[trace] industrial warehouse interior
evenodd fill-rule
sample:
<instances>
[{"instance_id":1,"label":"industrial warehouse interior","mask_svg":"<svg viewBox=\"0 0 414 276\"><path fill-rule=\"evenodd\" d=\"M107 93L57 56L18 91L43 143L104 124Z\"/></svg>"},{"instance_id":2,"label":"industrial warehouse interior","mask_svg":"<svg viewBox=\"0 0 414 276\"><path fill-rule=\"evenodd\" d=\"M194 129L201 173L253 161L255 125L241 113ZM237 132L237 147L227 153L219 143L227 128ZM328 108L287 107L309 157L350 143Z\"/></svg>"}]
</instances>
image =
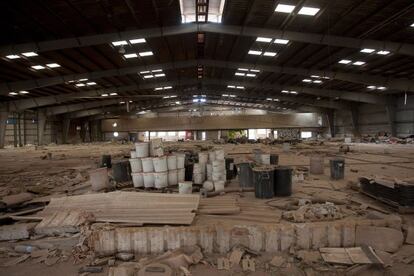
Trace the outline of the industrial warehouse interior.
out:
<instances>
[{"instance_id":1,"label":"industrial warehouse interior","mask_svg":"<svg viewBox=\"0 0 414 276\"><path fill-rule=\"evenodd\" d=\"M136 276L287 275L303 276L330 275L414 275L414 2L409 0L2 0L0 7L0 276L81 275Z\"/></svg>"}]
</instances>

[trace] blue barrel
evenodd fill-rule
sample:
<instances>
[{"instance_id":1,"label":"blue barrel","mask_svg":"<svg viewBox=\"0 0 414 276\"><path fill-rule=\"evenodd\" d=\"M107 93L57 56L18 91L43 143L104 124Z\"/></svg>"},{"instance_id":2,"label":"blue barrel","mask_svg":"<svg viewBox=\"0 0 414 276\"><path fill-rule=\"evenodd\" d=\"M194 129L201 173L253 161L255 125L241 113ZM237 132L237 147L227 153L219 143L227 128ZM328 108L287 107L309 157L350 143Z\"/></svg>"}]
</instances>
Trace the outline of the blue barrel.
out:
<instances>
[{"instance_id":1,"label":"blue barrel","mask_svg":"<svg viewBox=\"0 0 414 276\"><path fill-rule=\"evenodd\" d=\"M280 166L275 168L274 175L274 184L275 196L291 196L292 192L292 168L290 167L284 166Z\"/></svg>"},{"instance_id":2,"label":"blue barrel","mask_svg":"<svg viewBox=\"0 0 414 276\"><path fill-rule=\"evenodd\" d=\"M330 159L330 167L331 179L335 180L344 179L345 160L346 159L339 157L334 158Z\"/></svg>"},{"instance_id":3,"label":"blue barrel","mask_svg":"<svg viewBox=\"0 0 414 276\"><path fill-rule=\"evenodd\" d=\"M238 171L240 187L253 187L253 180L252 163L250 162L243 162L245 163L240 163L236 166L238 166Z\"/></svg>"},{"instance_id":4,"label":"blue barrel","mask_svg":"<svg viewBox=\"0 0 414 276\"><path fill-rule=\"evenodd\" d=\"M255 191L255 197L258 198L264 199L273 198L274 196L274 168L272 167L256 167L254 168L253 169L253 180Z\"/></svg>"}]
</instances>

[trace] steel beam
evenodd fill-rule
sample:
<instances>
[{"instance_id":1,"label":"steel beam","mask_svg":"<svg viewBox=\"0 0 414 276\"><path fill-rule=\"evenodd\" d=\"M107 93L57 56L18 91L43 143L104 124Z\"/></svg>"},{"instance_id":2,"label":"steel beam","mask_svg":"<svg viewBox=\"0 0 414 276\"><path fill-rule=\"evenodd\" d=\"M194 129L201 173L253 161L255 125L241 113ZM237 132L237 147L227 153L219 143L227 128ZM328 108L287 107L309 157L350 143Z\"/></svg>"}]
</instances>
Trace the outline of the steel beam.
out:
<instances>
[{"instance_id":1,"label":"steel beam","mask_svg":"<svg viewBox=\"0 0 414 276\"><path fill-rule=\"evenodd\" d=\"M84 103L73 104L58 106L41 109L47 117L48 116L57 115L71 112L80 110L84 110L93 108L101 106L105 106L117 104L119 103L119 99L112 99L110 100L106 100L102 101L102 100L86 102Z\"/></svg>"},{"instance_id":2,"label":"steel beam","mask_svg":"<svg viewBox=\"0 0 414 276\"><path fill-rule=\"evenodd\" d=\"M5 136L7 124L8 117L9 113L8 111L4 111L0 110L0 149L3 149L5 145Z\"/></svg>"},{"instance_id":3,"label":"steel beam","mask_svg":"<svg viewBox=\"0 0 414 276\"><path fill-rule=\"evenodd\" d=\"M140 29L120 32L92 35L53 40L0 46L0 54L4 56L10 54L15 54L32 51L37 52L49 51L111 43L112 41L125 40L140 38L149 38L178 35L201 32L253 37L267 37L285 39L298 42L339 47L360 49L365 48L371 48L379 50L386 50L403 55L414 56L414 45L407 43L347 37L324 34L298 32L265 28L207 23L208 24L184 24L158 28Z\"/></svg>"}]
</instances>

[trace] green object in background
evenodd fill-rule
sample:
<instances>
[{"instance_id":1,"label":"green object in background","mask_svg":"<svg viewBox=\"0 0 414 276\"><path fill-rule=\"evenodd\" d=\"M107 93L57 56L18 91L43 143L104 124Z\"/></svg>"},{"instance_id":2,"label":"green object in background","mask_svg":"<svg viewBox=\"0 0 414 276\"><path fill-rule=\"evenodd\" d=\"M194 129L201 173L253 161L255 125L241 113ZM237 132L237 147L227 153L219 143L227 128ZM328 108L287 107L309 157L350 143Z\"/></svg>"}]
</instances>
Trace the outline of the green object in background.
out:
<instances>
[{"instance_id":1,"label":"green object in background","mask_svg":"<svg viewBox=\"0 0 414 276\"><path fill-rule=\"evenodd\" d=\"M243 130L229 130L228 133L228 138L233 139L238 138L243 136Z\"/></svg>"}]
</instances>

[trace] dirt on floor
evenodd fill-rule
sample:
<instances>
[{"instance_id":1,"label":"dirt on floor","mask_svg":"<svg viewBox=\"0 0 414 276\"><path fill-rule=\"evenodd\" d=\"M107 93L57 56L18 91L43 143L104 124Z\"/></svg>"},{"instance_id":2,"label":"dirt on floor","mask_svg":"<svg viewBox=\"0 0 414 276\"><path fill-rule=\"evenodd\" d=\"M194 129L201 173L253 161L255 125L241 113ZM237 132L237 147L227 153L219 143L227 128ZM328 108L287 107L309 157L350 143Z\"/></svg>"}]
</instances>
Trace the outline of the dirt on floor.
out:
<instances>
[{"instance_id":1,"label":"dirt on floor","mask_svg":"<svg viewBox=\"0 0 414 276\"><path fill-rule=\"evenodd\" d=\"M220 224L265 224L303 222L291 220L299 219L306 221L318 220L318 218L287 216L288 207L300 200L310 200L321 199L328 202L336 202L341 211L333 210L333 220L342 220L369 217L381 210L400 217L404 226L414 224L414 214L399 214L391 207L356 191L355 186L358 182L358 178L363 176L399 180L414 179L414 145L368 144L349 144L349 153L339 149L342 144L334 142L321 142L300 143L291 147L290 151L284 151L281 145L243 144L238 145L232 144L217 145L210 142L168 142L163 145L172 151L179 150L199 150L203 148L216 147L223 148L228 156L234 158L236 164L248 160L253 160L252 149L259 149L268 153L275 153L279 155L279 165L294 167L292 196L288 198L276 198L272 200L256 199L253 192L232 193L238 200L241 209L240 213L227 216L197 215L192 225ZM110 153L113 161L127 158L134 145L108 142L76 145L55 145L0 149L0 197L26 192L32 193L35 199L61 195L90 193L90 187L84 185L88 183L88 171L100 166L102 155ZM283 265L275 266L271 264L274 254L249 255L255 260L255 271L244 271L241 264L230 269L218 270L217 259L224 256L209 255L203 256L203 261L190 266L189 271L194 275L282 275L414 275L414 245L404 244L400 250L389 256L391 265L384 268L369 265L347 266L329 265L320 260L311 261L298 257L298 252L294 251L283 253ZM14 250L16 245L27 244L27 241L6 241L0 243L0 264L5 264L19 258L23 260L0 269L0 275L74 275L80 275L79 269L90 263L91 259L79 259L73 249L83 236L78 233L56 237L32 236L30 242L42 242L53 246L46 251L47 256L23 258L29 253ZM345 179L335 181L330 179L329 157L340 156L345 158ZM308 173L310 157L316 154L324 157L324 174L312 175ZM103 262L103 271L92 275L108 275L108 262ZM239 187L239 182L237 178L228 183L228 187ZM8 219L1 224L8 224L12 222ZM136 262L146 257L135 257ZM125 263L117 259L116 265ZM44 262L39 262L39 258L44 258ZM19 219L17 223L27 222ZM126 188L131 190L131 186L125 185ZM346 200L348 204L339 204Z\"/></svg>"}]
</instances>

